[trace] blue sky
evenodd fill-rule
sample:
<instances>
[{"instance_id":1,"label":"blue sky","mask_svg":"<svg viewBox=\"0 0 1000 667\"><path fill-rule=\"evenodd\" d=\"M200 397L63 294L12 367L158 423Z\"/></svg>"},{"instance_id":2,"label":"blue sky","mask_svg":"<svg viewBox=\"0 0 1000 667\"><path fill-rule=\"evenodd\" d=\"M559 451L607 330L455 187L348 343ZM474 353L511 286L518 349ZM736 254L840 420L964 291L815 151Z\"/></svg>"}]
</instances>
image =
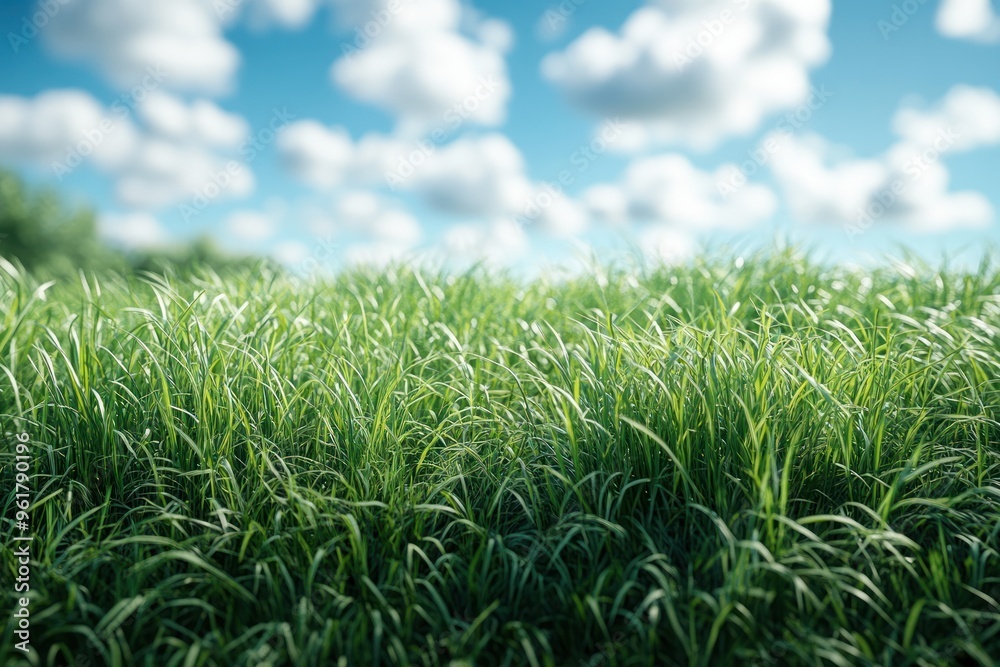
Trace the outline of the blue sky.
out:
<instances>
[{"instance_id":1,"label":"blue sky","mask_svg":"<svg viewBox=\"0 0 1000 667\"><path fill-rule=\"evenodd\" d=\"M587 246L602 254L627 245L673 262L704 246L769 244L779 231L837 260L852 261L902 244L929 256L996 242L1000 145L1000 8L983 0L911 0L907 3L810 0L650 0L644 3L579 0L548 4L445 0L55 0L37 3L17 0L1 7L0 163L96 207L109 240L128 246L156 246L203 234L232 250L270 253L303 270L433 253L452 259L535 265L565 259ZM66 169L65 157L88 136L101 138L78 167ZM213 197L198 198L233 160L239 172ZM389 187L386 176L416 151L412 172ZM605 131L612 138L606 150L580 151ZM456 104L476 107L462 117L446 112ZM724 192L741 167L748 181ZM764 160L745 162L772 139ZM794 127L778 124L788 113L801 115ZM366 27L372 36L366 44L354 39ZM246 137L262 140L250 156ZM566 185L550 196L561 176Z\"/></svg>"}]
</instances>

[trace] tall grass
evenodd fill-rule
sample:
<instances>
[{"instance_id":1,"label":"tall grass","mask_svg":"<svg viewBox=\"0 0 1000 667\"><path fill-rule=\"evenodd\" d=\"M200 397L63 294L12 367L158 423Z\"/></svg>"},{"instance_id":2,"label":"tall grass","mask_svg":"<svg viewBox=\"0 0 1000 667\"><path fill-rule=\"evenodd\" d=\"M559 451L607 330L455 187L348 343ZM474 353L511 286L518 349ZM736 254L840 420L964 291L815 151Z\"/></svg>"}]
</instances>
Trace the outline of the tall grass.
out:
<instances>
[{"instance_id":1,"label":"tall grass","mask_svg":"<svg viewBox=\"0 0 1000 667\"><path fill-rule=\"evenodd\" d=\"M525 281L478 271L457 275L398 268L305 284L271 270L187 279L90 277L44 289L6 263L0 276L0 420L5 432L28 431L38 443L34 465L33 664L56 665L786 665L992 665L1000 652L1000 271L988 264L970 272L907 262L867 272L821 267L788 250L750 258L745 264L710 258L681 269L607 270L567 282ZM3 451L4 518L13 517L13 447ZM3 591L10 602L15 562L7 542L3 555ZM7 619L0 662L19 665Z\"/></svg>"}]
</instances>

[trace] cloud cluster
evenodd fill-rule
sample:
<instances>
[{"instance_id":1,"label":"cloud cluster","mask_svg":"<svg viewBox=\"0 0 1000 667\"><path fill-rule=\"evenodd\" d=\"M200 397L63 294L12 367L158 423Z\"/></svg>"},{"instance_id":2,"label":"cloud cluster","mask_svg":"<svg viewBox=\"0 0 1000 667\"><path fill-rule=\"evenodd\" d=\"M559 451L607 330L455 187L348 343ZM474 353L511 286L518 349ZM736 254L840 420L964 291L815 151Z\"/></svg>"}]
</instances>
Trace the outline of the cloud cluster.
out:
<instances>
[{"instance_id":1,"label":"cloud cluster","mask_svg":"<svg viewBox=\"0 0 1000 667\"><path fill-rule=\"evenodd\" d=\"M957 86L930 109L904 108L897 112L892 126L900 139L883 154L865 159L846 157L844 151L815 135L785 138L782 150L773 157L771 167L794 216L802 222L840 224L857 234L882 221L900 223L916 231L940 231L960 227L980 227L992 221L994 214L990 201L978 192L950 192L950 175L942 161L949 154L1000 143L1000 96L991 90Z\"/></svg>"},{"instance_id":2,"label":"cloud cluster","mask_svg":"<svg viewBox=\"0 0 1000 667\"><path fill-rule=\"evenodd\" d=\"M904 140L917 145L928 145L934 141L942 128L953 128L956 133L954 150L970 150L980 147L1000 144L1000 95L988 88L959 85L952 88L939 102L928 109L905 107L897 112L892 122L895 133Z\"/></svg>"},{"instance_id":3,"label":"cloud cluster","mask_svg":"<svg viewBox=\"0 0 1000 667\"><path fill-rule=\"evenodd\" d=\"M120 169L133 150L137 139L137 133L134 127L121 112L112 112L104 107L88 93L74 89L53 89L41 93L33 98L14 96L0 96L0 152L6 159L47 167L55 163L71 164L91 160L98 166L107 170Z\"/></svg>"},{"instance_id":4,"label":"cloud cluster","mask_svg":"<svg viewBox=\"0 0 1000 667\"><path fill-rule=\"evenodd\" d=\"M193 199L207 188L217 187L219 197L244 197L254 190L254 177L248 166L238 159L238 148L247 137L247 121L203 99L187 103L160 91L153 91L140 102L134 100L105 107L84 90L49 90L34 97L0 96L0 153L20 163L49 169L60 180L85 163L112 176L117 203L135 213L149 213ZM152 230L148 217L121 218L109 229L120 229L122 220L133 220L141 229ZM114 232L113 236L128 243L137 240L127 234ZM160 238L145 232L141 238Z\"/></svg>"},{"instance_id":5,"label":"cloud cluster","mask_svg":"<svg viewBox=\"0 0 1000 667\"><path fill-rule=\"evenodd\" d=\"M489 223L453 225L445 234L441 246L447 257L455 260L462 264L480 263L493 267L509 266L525 255L529 246L528 238L523 228L511 220L499 219Z\"/></svg>"},{"instance_id":6,"label":"cloud cluster","mask_svg":"<svg viewBox=\"0 0 1000 667\"><path fill-rule=\"evenodd\" d=\"M105 214L100 216L98 222L98 229L102 236L116 245L133 250L147 250L167 245L169 241L169 234L153 214L145 212L135 212L126 214Z\"/></svg>"},{"instance_id":7,"label":"cloud cluster","mask_svg":"<svg viewBox=\"0 0 1000 667\"><path fill-rule=\"evenodd\" d=\"M241 116L224 111L211 101L200 99L186 105L176 97L159 91L153 91L138 108L139 115L152 132L173 140L191 142L212 147L234 150L250 135L250 126Z\"/></svg>"},{"instance_id":8,"label":"cloud cluster","mask_svg":"<svg viewBox=\"0 0 1000 667\"><path fill-rule=\"evenodd\" d=\"M264 242L274 237L277 231L277 222L273 216L261 211L246 209L240 209L227 216L224 225L224 230L228 238L251 244Z\"/></svg>"},{"instance_id":9,"label":"cloud cluster","mask_svg":"<svg viewBox=\"0 0 1000 667\"><path fill-rule=\"evenodd\" d=\"M633 12L617 34L600 27L591 28L561 52L549 54L542 62L542 73L576 105L601 117L618 116L633 121L629 139L623 146L638 148L661 143L680 143L699 148L709 148L728 136L748 134L758 128L766 114L800 105L809 95L809 70L825 61L831 51L826 31L831 9L829 0L682 0L651 0L647 5Z\"/></svg>"},{"instance_id":10,"label":"cloud cluster","mask_svg":"<svg viewBox=\"0 0 1000 667\"><path fill-rule=\"evenodd\" d=\"M743 230L757 225L772 218L778 207L778 198L767 186L751 183L729 194L718 188L725 174L737 167L726 164L711 172L700 170L681 154L670 153L636 159L630 164L620 182L599 184L587 189L583 198L589 216L620 227L637 225L635 239L649 259L659 262L676 263L689 257L694 252L694 235L715 230Z\"/></svg>"},{"instance_id":11,"label":"cloud cluster","mask_svg":"<svg viewBox=\"0 0 1000 667\"><path fill-rule=\"evenodd\" d=\"M369 191L348 191L338 196L335 206L335 221L348 232L361 237L361 241L348 245L345 249L345 260L348 264L359 265L381 266L405 258L422 241L423 231L418 221L410 214L388 203L384 199Z\"/></svg>"},{"instance_id":12,"label":"cloud cluster","mask_svg":"<svg viewBox=\"0 0 1000 667\"><path fill-rule=\"evenodd\" d=\"M541 62L541 74L575 105L594 115L624 120L614 148L641 152L618 178L588 188L578 200L565 187L534 181L519 147L495 128L504 123L512 90L505 60L515 40L510 26L458 0L64 0L42 34L52 52L91 64L124 94L105 105L81 90L50 90L31 98L0 95L0 151L7 159L54 169L59 178L85 162L112 177L120 214L102 217L101 230L119 243L138 248L165 241L166 233L152 214L171 205L251 194L256 184L249 165L257 151L244 151L251 129L246 120L208 99L232 91L241 57L224 32L238 24L258 28L303 29L324 7L342 30L341 54L330 66L330 78L347 96L388 113L396 128L355 138L345 130L313 120L296 121L276 135L280 160L295 178L334 198L321 215L352 240L341 249L349 262L379 264L405 256L426 241L420 224L388 192L452 218L439 243L450 254L499 264L524 255L533 228L564 238L580 238L595 220L636 229L639 243L658 259L674 261L690 254L697 232L744 229L772 219L780 204L772 189L758 182L721 190L736 165L706 168L680 153L656 152L664 144L706 151L729 137L754 134L768 115L796 108L810 98L810 72L828 59L831 0L647 0L615 31L595 26ZM901 108L892 119L896 142L879 156L857 158L815 135L785 135L767 165L792 214L800 221L869 225L886 218L923 231L982 225L994 218L991 204L979 193L951 191L944 155L1000 143L1000 96L989 89L958 85L933 106ZM1000 42L1000 19L988 0L941 0L937 28L946 36L985 42ZM279 236L282 215L245 209L231 214L221 226L228 238L247 244L270 244L286 259L309 249ZM560 26L581 2L560 4Z\"/></svg>"},{"instance_id":13,"label":"cloud cluster","mask_svg":"<svg viewBox=\"0 0 1000 667\"><path fill-rule=\"evenodd\" d=\"M936 19L937 28L943 35L954 38L991 43L1000 42L1000 18L991 5L991 0L942 0Z\"/></svg>"},{"instance_id":14,"label":"cloud cluster","mask_svg":"<svg viewBox=\"0 0 1000 667\"><path fill-rule=\"evenodd\" d=\"M298 179L317 188L327 188L337 186L345 181L351 168L356 162L355 147L349 134L341 128L328 128L315 120L302 120L288 126L277 141L277 148L287 169Z\"/></svg>"},{"instance_id":15,"label":"cloud cluster","mask_svg":"<svg viewBox=\"0 0 1000 667\"><path fill-rule=\"evenodd\" d=\"M320 0L256 0L249 6L249 24L256 28L263 28L274 25L287 29L300 29L311 21L315 12L320 4ZM239 8L243 0L213 0L217 3L225 3L234 6L234 10Z\"/></svg>"},{"instance_id":16,"label":"cloud cluster","mask_svg":"<svg viewBox=\"0 0 1000 667\"><path fill-rule=\"evenodd\" d=\"M520 152L504 135L490 134L479 137L461 138L441 148L429 157L425 166L417 170L410 180L412 187L430 204L439 210L464 216L489 217L509 215L531 195L531 185L525 175L525 164Z\"/></svg>"},{"instance_id":17,"label":"cloud cluster","mask_svg":"<svg viewBox=\"0 0 1000 667\"><path fill-rule=\"evenodd\" d=\"M499 133L465 136L439 147L428 140L405 140L398 137L370 134L354 143L344 129L326 127L314 121L301 121L291 125L278 140L278 149L289 171L302 181L322 190L356 186L391 188L401 192L414 194L435 210L456 217L486 220L517 217L544 192L545 185L533 182L527 177L525 159L515 145L505 136ZM587 216L579 204L563 194L552 199L531 222L540 229L561 236L574 236L587 226Z\"/></svg>"},{"instance_id":18,"label":"cloud cluster","mask_svg":"<svg viewBox=\"0 0 1000 667\"><path fill-rule=\"evenodd\" d=\"M355 0L336 2L343 23L355 27L355 45L332 65L331 76L336 85L355 98L382 108L396 117L403 132L414 133L446 122L449 114L462 113L462 118L479 125L496 126L504 120L511 88L506 69L505 53L512 43L512 32L507 24L493 19L483 19L463 9L459 0Z\"/></svg>"},{"instance_id":19,"label":"cloud cluster","mask_svg":"<svg viewBox=\"0 0 1000 667\"><path fill-rule=\"evenodd\" d=\"M616 185L603 184L591 188L585 196L593 214L614 223L633 221L645 221L672 226L690 231L708 231L716 229L744 229L771 218L777 209L777 198L771 190L760 184L749 184L727 197L720 191L718 184L726 172L737 167L725 164L713 173L700 170L681 154L666 154L636 160L628 168L621 183Z\"/></svg>"},{"instance_id":20,"label":"cloud cluster","mask_svg":"<svg viewBox=\"0 0 1000 667\"><path fill-rule=\"evenodd\" d=\"M226 39L225 30L244 20L252 27L302 28L326 5L347 36L342 54L331 66L331 78L346 94L390 112L398 121L395 133L368 135L355 142L345 133L309 120L294 124L278 138L283 162L297 178L319 188L385 187L388 173L415 167L410 161L422 136L439 127L451 134L465 125L494 126L503 122L511 89L504 58L514 42L510 26L453 0L68 0L44 32L52 52L92 64L117 88L143 87L142 102L115 120L115 131L104 133L99 147L88 151L88 160L113 175L118 204L134 211L151 211L200 197L243 196L253 191L253 175L236 156L249 132L247 122L206 99L185 101L163 91L167 89L217 96L232 91L241 55ZM507 216L533 193L520 153L505 137L494 135L438 141L429 159L398 185L440 211L477 219ZM0 147L17 160L44 164L56 159L112 113L85 93L73 91L74 98L29 100L5 98L0 104ZM384 210L363 225L374 232L365 253L380 258L412 246L420 228L412 218ZM271 237L276 223L267 215L241 211L224 222L228 235L250 242ZM564 203L547 216L569 221L573 207ZM159 79L152 93L143 84L152 71Z\"/></svg>"},{"instance_id":21,"label":"cloud cluster","mask_svg":"<svg viewBox=\"0 0 1000 667\"><path fill-rule=\"evenodd\" d=\"M213 0L65 0L62 9L54 14L44 33L45 42L56 53L64 57L92 62L117 88L126 89L140 84L152 68L164 71L169 87L217 95L230 90L241 59L238 50L224 38L220 17L213 7Z\"/></svg>"}]
</instances>

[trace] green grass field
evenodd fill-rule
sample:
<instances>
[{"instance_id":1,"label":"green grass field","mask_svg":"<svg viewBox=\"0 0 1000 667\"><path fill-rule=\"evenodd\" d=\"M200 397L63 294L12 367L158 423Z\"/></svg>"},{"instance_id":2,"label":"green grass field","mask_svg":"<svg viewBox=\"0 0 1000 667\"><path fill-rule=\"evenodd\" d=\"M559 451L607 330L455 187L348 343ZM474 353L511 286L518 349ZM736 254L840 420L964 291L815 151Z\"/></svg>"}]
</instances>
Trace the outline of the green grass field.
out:
<instances>
[{"instance_id":1,"label":"green grass field","mask_svg":"<svg viewBox=\"0 0 1000 667\"><path fill-rule=\"evenodd\" d=\"M345 274L322 284L303 283L266 268L236 276L137 280L109 277L57 284L44 293L7 264L0 271L0 407L5 535L13 534L15 433L32 437L31 660L44 665L841 665L989 665L1000 662L1000 273L995 265L964 273L910 262L865 272L821 267L788 250L746 259L704 259L682 269L609 270L566 282L525 281L478 271L457 275L403 269ZM13 609L16 560L5 538L2 567L5 601ZM7 615L0 664L26 665Z\"/></svg>"}]
</instances>

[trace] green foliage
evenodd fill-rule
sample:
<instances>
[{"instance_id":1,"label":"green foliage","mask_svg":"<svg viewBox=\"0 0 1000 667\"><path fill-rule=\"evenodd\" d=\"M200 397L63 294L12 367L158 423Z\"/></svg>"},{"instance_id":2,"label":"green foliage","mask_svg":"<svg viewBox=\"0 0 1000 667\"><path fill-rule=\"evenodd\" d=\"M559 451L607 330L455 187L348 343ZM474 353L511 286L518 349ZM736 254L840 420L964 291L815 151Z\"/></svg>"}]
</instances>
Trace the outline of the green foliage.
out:
<instances>
[{"instance_id":1,"label":"green foliage","mask_svg":"<svg viewBox=\"0 0 1000 667\"><path fill-rule=\"evenodd\" d=\"M0 256L16 260L31 271L47 275L68 275L79 269L125 268L122 259L99 243L94 215L90 210L67 210L56 193L48 190L31 191L18 175L0 169Z\"/></svg>"},{"instance_id":2,"label":"green foliage","mask_svg":"<svg viewBox=\"0 0 1000 667\"><path fill-rule=\"evenodd\" d=\"M191 244L162 249L137 251L125 253L106 247L99 238L94 213L88 209L69 211L56 192L47 190L32 191L17 174L0 169L0 257L16 262L33 274L46 278L73 276L81 270L88 272L170 272L177 275L188 275L204 267L222 271L253 268L262 261L253 257L227 255L206 238L197 239Z\"/></svg>"},{"instance_id":3,"label":"green foliage","mask_svg":"<svg viewBox=\"0 0 1000 667\"><path fill-rule=\"evenodd\" d=\"M9 266L0 286L0 421L6 433L26 431L35 439L32 590L37 664L192 665L911 665L994 664L1000 643L1000 272L989 266L967 273L903 264L868 272L823 268L787 251L735 263L708 259L679 270L609 271L563 283L521 283L495 274L433 275L409 269L344 275L325 283L301 283L265 267L239 274L58 284L42 296ZM7 518L13 507L12 446L0 456ZM0 663L19 664L7 618ZM4 595L16 564L8 548L2 561Z\"/></svg>"},{"instance_id":4,"label":"green foliage","mask_svg":"<svg viewBox=\"0 0 1000 667\"><path fill-rule=\"evenodd\" d=\"M230 272L240 270L255 270L262 265L276 267L270 260L251 256L233 255L222 252L210 239L202 237L188 245L154 251L135 252L129 255L129 261L133 270L140 272L168 273L179 276L189 276L207 268L221 272Z\"/></svg>"}]
</instances>

